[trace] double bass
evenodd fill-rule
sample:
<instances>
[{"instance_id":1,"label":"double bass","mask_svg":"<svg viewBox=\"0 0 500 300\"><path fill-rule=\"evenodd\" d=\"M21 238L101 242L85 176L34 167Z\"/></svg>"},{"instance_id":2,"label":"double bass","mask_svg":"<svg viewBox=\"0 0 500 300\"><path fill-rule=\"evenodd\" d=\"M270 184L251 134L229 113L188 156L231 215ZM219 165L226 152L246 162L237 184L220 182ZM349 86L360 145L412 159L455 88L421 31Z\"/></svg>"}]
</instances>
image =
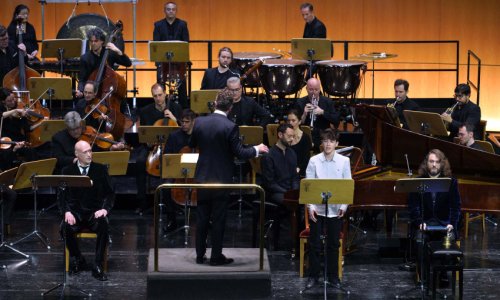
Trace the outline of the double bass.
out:
<instances>
[{"instance_id":1,"label":"double bass","mask_svg":"<svg viewBox=\"0 0 500 300\"><path fill-rule=\"evenodd\" d=\"M116 28L111 34L107 42L103 44L104 53L98 69L91 73L88 79L96 82L96 98L99 99L104 95L110 91L112 86L112 94L106 101L108 120L106 124L106 130L112 134L116 139L120 139L123 135L125 130L125 126L129 123L125 115L121 111L120 109L122 101L126 98L126 83L125 79L112 69L107 63L109 53L109 49L104 48L107 43L115 41L117 36L123 29L123 23L119 21L115 24Z\"/></svg>"},{"instance_id":2,"label":"double bass","mask_svg":"<svg viewBox=\"0 0 500 300\"><path fill-rule=\"evenodd\" d=\"M50 117L50 111L42 106L38 98L36 101L32 102L30 98L29 91L27 91L27 82L29 78L36 77L41 77L41 74L25 65L25 52L18 48L18 66L7 73L3 80L3 87L8 88L15 92L19 98L17 108L25 109L27 112L27 118L30 124L31 130L27 134L29 143L33 147L37 147L44 143L40 141L41 130L40 126L44 119ZM18 24L18 30L19 44L23 44L23 31L21 27L21 20Z\"/></svg>"}]
</instances>

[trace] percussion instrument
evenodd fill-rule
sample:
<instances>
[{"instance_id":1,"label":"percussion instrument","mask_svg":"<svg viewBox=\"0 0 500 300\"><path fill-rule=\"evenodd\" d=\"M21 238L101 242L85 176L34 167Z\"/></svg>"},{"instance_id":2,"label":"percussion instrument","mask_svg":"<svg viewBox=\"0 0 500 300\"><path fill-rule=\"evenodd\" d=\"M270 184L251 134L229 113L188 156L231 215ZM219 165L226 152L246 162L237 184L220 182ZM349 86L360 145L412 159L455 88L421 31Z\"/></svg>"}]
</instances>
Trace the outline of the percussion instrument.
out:
<instances>
[{"instance_id":1,"label":"percussion instrument","mask_svg":"<svg viewBox=\"0 0 500 300\"><path fill-rule=\"evenodd\" d=\"M294 94L301 90L305 84L305 78L308 68L308 61L304 60L286 59L268 59L259 69L259 75L262 86L266 92L272 95L276 95L282 98L287 95Z\"/></svg>"},{"instance_id":2,"label":"percussion instrument","mask_svg":"<svg viewBox=\"0 0 500 300\"><path fill-rule=\"evenodd\" d=\"M233 56L233 63L241 74L245 74L249 69L257 63L259 59L265 60L266 59L279 59L282 55L271 52L235 52ZM243 84L247 87L256 88L261 86L258 74L257 72L251 72L248 76Z\"/></svg>"},{"instance_id":3,"label":"percussion instrument","mask_svg":"<svg viewBox=\"0 0 500 300\"><path fill-rule=\"evenodd\" d=\"M361 61L339 60L325 60L316 62L317 71L324 91L330 95L344 97L355 95L366 70L367 66L366 62Z\"/></svg>"}]
</instances>

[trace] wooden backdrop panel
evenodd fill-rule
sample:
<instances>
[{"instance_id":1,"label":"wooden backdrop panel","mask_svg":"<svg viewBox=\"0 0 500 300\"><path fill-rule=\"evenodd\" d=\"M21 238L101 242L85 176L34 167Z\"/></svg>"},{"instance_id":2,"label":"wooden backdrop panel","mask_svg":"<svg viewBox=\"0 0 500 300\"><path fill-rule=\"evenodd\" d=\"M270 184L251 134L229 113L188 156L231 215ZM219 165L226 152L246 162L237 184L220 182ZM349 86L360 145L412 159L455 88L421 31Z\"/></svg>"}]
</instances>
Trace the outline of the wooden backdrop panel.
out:
<instances>
[{"instance_id":1,"label":"wooden backdrop panel","mask_svg":"<svg viewBox=\"0 0 500 300\"><path fill-rule=\"evenodd\" d=\"M481 106L484 119L488 119L488 130L500 130L500 107L497 103L497 87L499 80L500 58L498 54L500 39L498 32L500 16L500 0L475 1L471 0L384 0L380 1L366 0L342 1L338 0L313 1L316 15L327 25L327 37L334 40L460 40L460 82L466 82L467 49L472 49L483 61L481 84ZM178 0L178 17L188 22L192 40L222 39L227 40L288 40L302 35L304 25L299 8L303 0L264 0L227 2L222 0ZM352 55L374 51L379 52L394 52L400 56L396 59L380 62L380 67L423 66L435 66L441 68L451 68L455 62L455 52L452 47L432 45L426 46L419 45L363 44L358 46L351 45L350 51ZM412 97L447 97L452 94L456 78L450 73L439 73L377 72L375 80L375 97L393 98L392 84L394 79L404 77L410 80ZM148 40L152 38L153 23L164 17L163 4L167 1L153 0L139 0L137 7L137 40ZM47 4L46 8L45 29L45 38L53 38L74 9L74 4ZM37 34L41 39L41 6L37 0L12 0L3 2L0 23L6 25L10 22L12 12L17 4L24 3L31 8L30 21L37 28ZM125 24L125 39L132 40L132 5L127 3L116 4L104 3L108 16L113 20L121 19ZM206 44L190 45L191 57L195 68L207 68ZM272 47L288 50L284 45L256 45L227 43L236 51L272 51ZM154 72L138 74L138 84L141 90L140 96L149 96L149 87L155 79ZM101 8L96 4L79 3L75 13L102 13ZM371 96L371 77L369 73L360 91L360 96ZM139 44L136 56L147 60L147 44ZM202 71L193 74L193 89L197 89L201 83ZM343 57L343 47L336 44L334 57L338 59ZM132 49L127 45L127 53L132 57ZM214 53L223 44L217 44ZM216 60L215 53L211 59Z\"/></svg>"}]
</instances>

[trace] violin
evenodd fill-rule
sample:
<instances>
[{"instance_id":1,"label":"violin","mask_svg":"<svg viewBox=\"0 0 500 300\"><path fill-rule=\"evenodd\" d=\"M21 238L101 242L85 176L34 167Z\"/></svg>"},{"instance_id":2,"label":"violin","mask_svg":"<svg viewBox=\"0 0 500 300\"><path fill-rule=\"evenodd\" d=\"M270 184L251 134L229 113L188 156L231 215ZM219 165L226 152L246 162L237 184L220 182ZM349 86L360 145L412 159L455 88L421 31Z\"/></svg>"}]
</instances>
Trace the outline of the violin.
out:
<instances>
[{"instance_id":1,"label":"violin","mask_svg":"<svg viewBox=\"0 0 500 300\"><path fill-rule=\"evenodd\" d=\"M24 142L20 142L12 141L12 139L8 137L3 137L1 138L0 139L0 148L1 150L5 150L10 149L14 144L14 146L18 144L19 143L23 143L22 147L29 147L29 143Z\"/></svg>"},{"instance_id":2,"label":"violin","mask_svg":"<svg viewBox=\"0 0 500 300\"><path fill-rule=\"evenodd\" d=\"M85 110L85 114L87 114L91 111L92 111L91 116L96 119L97 119L103 115L107 115L107 114L109 110L107 106L103 104L99 104L99 99L95 98L86 106Z\"/></svg>"},{"instance_id":3,"label":"violin","mask_svg":"<svg viewBox=\"0 0 500 300\"><path fill-rule=\"evenodd\" d=\"M86 126L84 131L81 136L79 140L81 140L85 141L91 145L95 144L100 148L109 150L113 144L114 145L121 143L116 141L115 141L112 134L107 132L101 133L97 133L96 129L90 126Z\"/></svg>"}]
</instances>

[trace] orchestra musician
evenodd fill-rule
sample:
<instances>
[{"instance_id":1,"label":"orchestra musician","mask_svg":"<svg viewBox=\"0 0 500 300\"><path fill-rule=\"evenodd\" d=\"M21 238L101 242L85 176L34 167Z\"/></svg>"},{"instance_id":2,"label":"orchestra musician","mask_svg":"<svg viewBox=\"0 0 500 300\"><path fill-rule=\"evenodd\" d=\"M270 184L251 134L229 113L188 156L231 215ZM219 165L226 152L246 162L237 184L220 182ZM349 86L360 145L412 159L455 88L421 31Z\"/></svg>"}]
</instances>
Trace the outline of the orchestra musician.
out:
<instances>
[{"instance_id":1,"label":"orchestra musician","mask_svg":"<svg viewBox=\"0 0 500 300\"><path fill-rule=\"evenodd\" d=\"M95 264L92 269L92 276L98 280L103 281L107 281L107 276L104 272L103 266L105 251L108 241L108 221L107 217L113 207L115 194L111 186L110 179L106 166L92 161L92 150L90 145L85 141L79 141L74 146L74 150L75 162L63 168L62 174L71 176L82 175L90 177L92 184L90 188L72 187L68 188L61 202L61 210L64 215L64 225L63 223L66 244L72 259L72 266L71 270L73 274L79 273L87 268L86 262L79 248L75 234L79 232L83 229L88 229L97 234L95 256Z\"/></svg>"},{"instance_id":2,"label":"orchestra musician","mask_svg":"<svg viewBox=\"0 0 500 300\"><path fill-rule=\"evenodd\" d=\"M227 114L229 119L239 126L245 125L249 126L258 125L264 127L271 122L272 115L253 99L242 95L242 87L240 79L237 77L232 77L227 80L227 85L226 90L232 95L233 101L230 111Z\"/></svg>"},{"instance_id":3,"label":"orchestra musician","mask_svg":"<svg viewBox=\"0 0 500 300\"><path fill-rule=\"evenodd\" d=\"M232 50L228 47L224 47L219 50L218 54L219 66L212 68L206 69L202 81L201 86L201 90L212 89L222 89L226 87L227 81L229 78L239 74L230 69L230 66L233 60L233 54Z\"/></svg>"},{"instance_id":4,"label":"orchestra musician","mask_svg":"<svg viewBox=\"0 0 500 300\"><path fill-rule=\"evenodd\" d=\"M419 238L420 234L415 234L419 230L424 230L424 242L440 240L448 233L453 233L456 238L458 231L458 225L460 214L461 201L459 192L457 179L453 177L449 161L443 152L437 149L431 149L420 165L418 172L420 178L451 178L451 183L448 192L442 192L434 193L430 192L424 193L422 201L419 193L410 193L408 197L408 206L412 227L412 233L415 238ZM440 276L440 286L447 286L448 280L445 271ZM440 226L444 228L444 231L427 231L428 226ZM428 264L424 262L424 266L420 266L421 274L427 274L423 268ZM423 205L423 214L420 206ZM418 252L419 256L423 254ZM422 248L418 247L419 251Z\"/></svg>"},{"instance_id":5,"label":"orchestra musician","mask_svg":"<svg viewBox=\"0 0 500 300\"><path fill-rule=\"evenodd\" d=\"M310 3L304 3L300 5L301 14L303 18L306 23L304 29L303 38L326 38L327 34L326 26L315 16L314 11L313 5Z\"/></svg>"},{"instance_id":6,"label":"orchestra musician","mask_svg":"<svg viewBox=\"0 0 500 300\"><path fill-rule=\"evenodd\" d=\"M25 52L26 52L28 60L35 60L38 53L39 48L37 40L35 28L32 24L28 22L28 19L30 11L28 7L23 4L18 4L15 8L12 19L7 29L8 31L10 41L15 45L19 45L19 48ZM18 26L19 22L21 24L22 34L22 39L23 43L19 43L18 36Z\"/></svg>"},{"instance_id":7,"label":"orchestra musician","mask_svg":"<svg viewBox=\"0 0 500 300\"><path fill-rule=\"evenodd\" d=\"M19 63L18 56L18 51L14 43L9 42L9 35L7 29L2 25L0 25L0 87L3 86L3 80L6 74L13 69L17 67Z\"/></svg>"},{"instance_id":8,"label":"orchestra musician","mask_svg":"<svg viewBox=\"0 0 500 300\"><path fill-rule=\"evenodd\" d=\"M90 109L91 102L95 99L96 95L96 86L94 81L87 81L84 86L83 94L85 98L79 99L75 107L80 116L85 116L86 114L85 110L88 106ZM98 118L94 118L91 114L85 119L86 125L91 126L100 132L104 132L106 128L100 122L105 122L108 118L108 116L102 112L98 112L99 116Z\"/></svg>"},{"instance_id":9,"label":"orchestra musician","mask_svg":"<svg viewBox=\"0 0 500 300\"><path fill-rule=\"evenodd\" d=\"M164 8L165 18L154 23L153 40L156 41L180 41L189 42L189 32L187 22L176 17L177 11L177 3L170 1L164 4ZM181 78L178 87L179 102L183 108L188 108L186 80ZM163 84L168 80L162 76L165 70L161 69L167 64L157 63L157 82ZM178 63L173 63L172 68L173 69L179 68L174 72L182 72L184 68L180 67Z\"/></svg>"},{"instance_id":10,"label":"orchestra musician","mask_svg":"<svg viewBox=\"0 0 500 300\"><path fill-rule=\"evenodd\" d=\"M324 205L308 204L309 222L310 228L309 245L310 243L309 260L310 267L309 278L305 287L309 289L318 284L320 269L320 255L322 248L320 238L324 231L328 234L327 243L327 250L328 254L327 259L328 283L335 287L340 287L341 284L338 273L339 238L343 223L342 219L348 207L348 204L328 204L328 210L326 213ZM306 170L306 178L335 179L351 179L351 170L349 158L335 152L338 142L339 135L338 131L328 128L321 133L321 139L323 148L323 152L311 157Z\"/></svg>"},{"instance_id":11,"label":"orchestra musician","mask_svg":"<svg viewBox=\"0 0 500 300\"><path fill-rule=\"evenodd\" d=\"M483 139L479 128L481 117L481 111L479 106L470 101L471 90L469 85L465 84L458 84L454 91L454 98L457 102L443 114L441 114L441 117L446 124L449 124L450 138L457 136L460 124L466 123L471 124L474 128L474 139L479 140ZM452 113L448 113L450 109Z\"/></svg>"},{"instance_id":12,"label":"orchestra musician","mask_svg":"<svg viewBox=\"0 0 500 300\"><path fill-rule=\"evenodd\" d=\"M190 109L186 109L182 111L181 119L180 117L181 123L180 128L172 132L169 136L165 145L163 153L168 154L179 153L189 147L189 140L191 136L196 116L196 113ZM164 232L171 232L177 228L177 223L175 215L175 204L171 196L170 190L166 188L164 196L166 209L167 222L164 228Z\"/></svg>"},{"instance_id":13,"label":"orchestra musician","mask_svg":"<svg viewBox=\"0 0 500 300\"><path fill-rule=\"evenodd\" d=\"M279 242L280 225L282 216L286 215L286 209L283 205L284 196L287 191L294 190L299 188L299 180L297 160L296 152L290 147L294 137L294 130L292 125L283 123L278 126L277 131L277 135L278 139L275 145L269 149L269 153L261 158L262 181L262 185L266 193L266 200L278 205L276 215L273 226L274 232L274 243L277 247Z\"/></svg>"},{"instance_id":14,"label":"orchestra musician","mask_svg":"<svg viewBox=\"0 0 500 300\"><path fill-rule=\"evenodd\" d=\"M69 111L64 117L64 121L66 128L58 132L52 136L52 155L50 156L57 158L56 169L54 173L58 174L63 168L76 162L77 160L74 149L75 145L82 137L86 129L84 124L78 112L74 111ZM110 148L111 151L124 150L124 144L120 142L121 143L113 144ZM97 145L92 145L94 151L98 151Z\"/></svg>"},{"instance_id":15,"label":"orchestra musician","mask_svg":"<svg viewBox=\"0 0 500 300\"><path fill-rule=\"evenodd\" d=\"M157 120L170 120L177 124L182 112L180 105L173 101L168 100L171 96L168 97L162 84L156 83L151 87L151 91L154 101L154 102L145 106L140 110L138 115L137 126L153 126ZM146 163L149 152L149 148L145 145L141 145L135 148L137 152L136 165L136 177L138 208L136 208L136 213L142 214L147 205L146 198Z\"/></svg>"},{"instance_id":16,"label":"orchestra musician","mask_svg":"<svg viewBox=\"0 0 500 300\"><path fill-rule=\"evenodd\" d=\"M394 103L394 107L398 114L399 120L402 125L404 129L409 129L409 128L404 115L403 112L405 110L419 111L420 109L419 105L414 101L408 98L409 82L403 79L397 79L394 83L394 89L396 100Z\"/></svg>"},{"instance_id":17,"label":"orchestra musician","mask_svg":"<svg viewBox=\"0 0 500 300\"><path fill-rule=\"evenodd\" d=\"M0 198L4 202L0 203L3 207L3 214L4 232L6 235L9 234L13 213L17 197L17 193L8 186L8 185L0 183L1 194ZM4 144L2 144L2 148L0 151L0 172L2 172L12 168L16 166L17 159L16 152L21 149L25 146L25 142L13 142L15 143L8 148L4 149Z\"/></svg>"},{"instance_id":18,"label":"orchestra musician","mask_svg":"<svg viewBox=\"0 0 500 300\"><path fill-rule=\"evenodd\" d=\"M294 150L297 155L297 165L299 169L299 173L300 177L305 177L305 171L310 158L312 147L312 143L311 138L308 134L304 134L300 127L301 123L301 114L295 109L290 109L287 114L287 123L293 127L294 133L293 139L290 147Z\"/></svg>"},{"instance_id":19,"label":"orchestra musician","mask_svg":"<svg viewBox=\"0 0 500 300\"><path fill-rule=\"evenodd\" d=\"M474 134L474 127L470 124L464 123L466 124L462 124L459 128L458 135L460 145L479 150L483 150L479 145L479 144L475 142L473 134Z\"/></svg>"},{"instance_id":20,"label":"orchestra musician","mask_svg":"<svg viewBox=\"0 0 500 300\"><path fill-rule=\"evenodd\" d=\"M18 103L17 98L13 91L5 88L0 88L0 111L2 119L2 128L1 137L9 137L12 141L19 142L27 142L27 135L31 128L28 121L25 117L27 113L26 109L17 108ZM29 147L22 147L15 153L24 161L31 161L35 159L35 151ZM28 144L22 143L25 146Z\"/></svg>"},{"instance_id":21,"label":"orchestra musician","mask_svg":"<svg viewBox=\"0 0 500 300\"><path fill-rule=\"evenodd\" d=\"M320 132L332 126L338 127L340 120L340 114L336 111L332 100L320 94L321 88L319 79L314 78L310 78L307 82L306 88L308 95L297 100L295 107L299 112L301 116L301 123L311 127L312 132L313 148L315 152L319 152L319 146L321 142Z\"/></svg>"},{"instance_id":22,"label":"orchestra musician","mask_svg":"<svg viewBox=\"0 0 500 300\"><path fill-rule=\"evenodd\" d=\"M215 113L196 118L190 142L190 148L199 148L200 153L195 172L195 182L200 183L232 183L234 156L244 160L255 157L260 153L266 153L269 149L263 144L252 147L244 147L240 140L238 126L227 117L227 113L231 110L233 95L225 89L219 93L215 102ZM225 257L222 253L222 246L224 238L224 230L229 199L229 190L199 189L197 203L196 264L203 264L206 259L205 255L207 246L207 239L210 220L211 220L211 240L212 246L210 264L214 266L230 264L235 260Z\"/></svg>"},{"instance_id":23,"label":"orchestra musician","mask_svg":"<svg viewBox=\"0 0 500 300\"><path fill-rule=\"evenodd\" d=\"M98 68L101 63L105 48L110 50L107 61L108 65L113 68L116 64L128 67L132 65L130 58L121 50L117 46L110 42L108 42L104 47L105 39L105 34L102 29L96 27L96 28L91 29L86 33L90 44L90 51L87 52L80 57L80 69L78 77L78 88L76 92L76 97L79 98L83 97L83 93L84 87L92 72Z\"/></svg>"}]
</instances>

